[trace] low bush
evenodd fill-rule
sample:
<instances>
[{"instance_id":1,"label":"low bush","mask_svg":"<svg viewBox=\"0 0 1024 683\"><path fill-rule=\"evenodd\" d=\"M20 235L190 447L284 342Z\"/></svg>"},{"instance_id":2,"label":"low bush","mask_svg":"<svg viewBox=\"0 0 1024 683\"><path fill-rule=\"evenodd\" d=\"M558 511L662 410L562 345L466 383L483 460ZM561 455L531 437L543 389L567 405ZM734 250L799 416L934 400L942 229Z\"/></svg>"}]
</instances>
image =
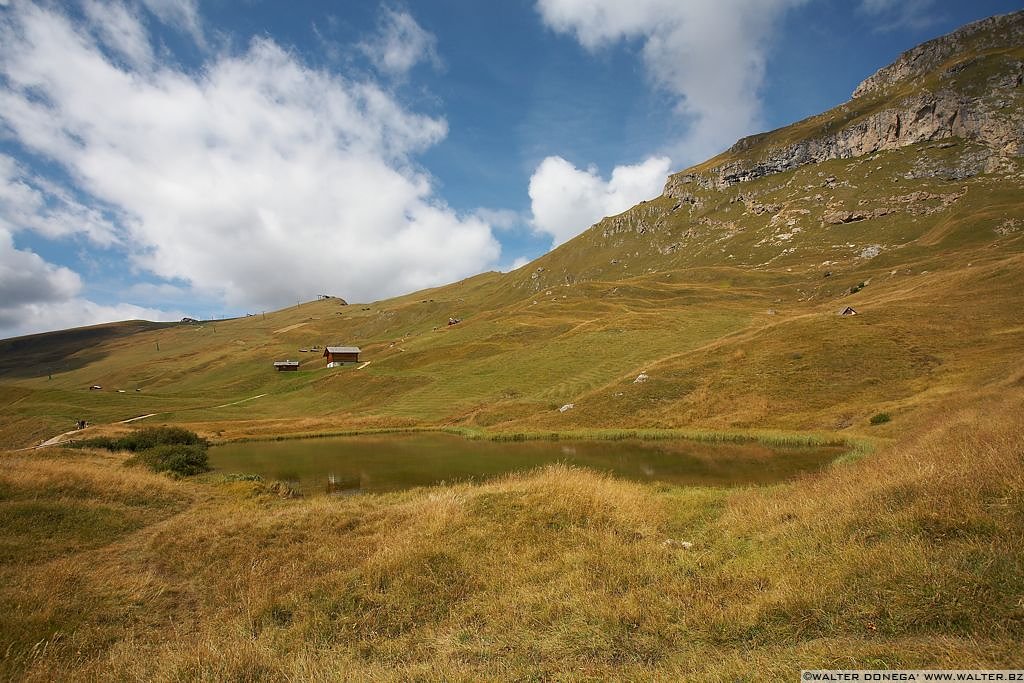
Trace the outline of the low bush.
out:
<instances>
[{"instance_id":1,"label":"low bush","mask_svg":"<svg viewBox=\"0 0 1024 683\"><path fill-rule=\"evenodd\" d=\"M209 470L208 459L205 445L199 444L162 444L142 451L128 461L128 464L143 463L156 472L169 472L181 476L192 476Z\"/></svg>"},{"instance_id":2,"label":"low bush","mask_svg":"<svg viewBox=\"0 0 1024 683\"><path fill-rule=\"evenodd\" d=\"M870 418L870 424L875 425L886 423L891 420L891 416L887 413L878 413Z\"/></svg>"},{"instance_id":3,"label":"low bush","mask_svg":"<svg viewBox=\"0 0 1024 683\"><path fill-rule=\"evenodd\" d=\"M115 451L130 451L136 454L125 463L129 465L144 464L157 472L169 472L181 476L190 476L209 470L207 452L208 442L197 434L181 427L163 426L141 429L120 437L97 437L76 441L72 446L100 448Z\"/></svg>"},{"instance_id":4,"label":"low bush","mask_svg":"<svg viewBox=\"0 0 1024 683\"><path fill-rule=\"evenodd\" d=\"M157 447L161 445L190 445L206 447L209 443L197 434L181 427L162 426L142 429L135 431L120 437L111 437L103 436L75 441L72 445L78 447L84 447L103 448L109 450L126 450L134 452L139 452Z\"/></svg>"}]
</instances>

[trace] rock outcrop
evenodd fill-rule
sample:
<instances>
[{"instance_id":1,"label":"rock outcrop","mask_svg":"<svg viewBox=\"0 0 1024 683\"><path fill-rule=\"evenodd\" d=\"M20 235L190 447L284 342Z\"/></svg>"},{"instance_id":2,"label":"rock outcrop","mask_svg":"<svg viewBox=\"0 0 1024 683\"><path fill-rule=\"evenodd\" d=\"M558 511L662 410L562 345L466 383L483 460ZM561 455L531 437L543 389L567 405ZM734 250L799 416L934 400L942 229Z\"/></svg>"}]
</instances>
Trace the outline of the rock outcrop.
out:
<instances>
[{"instance_id":1,"label":"rock outcrop","mask_svg":"<svg viewBox=\"0 0 1024 683\"><path fill-rule=\"evenodd\" d=\"M903 53L897 60L866 79L854 90L852 97L857 98L924 75L936 69L967 48L979 51L1024 44L1024 12L1015 12L1008 14L995 16L966 25L951 33L924 43Z\"/></svg>"},{"instance_id":2,"label":"rock outcrop","mask_svg":"<svg viewBox=\"0 0 1024 683\"><path fill-rule=\"evenodd\" d=\"M771 132L740 139L723 157L730 160L708 170L670 175L663 194L694 204L693 185L705 189L723 189L734 184L828 160L852 158L914 144L956 137L981 144L994 155L1024 156L1024 63L1012 53L1024 43L1024 11L980 21L906 52L898 60L865 80L854 93L854 100L808 122L816 126L818 132L792 144L773 145ZM886 102L882 92L892 85L923 77L953 60L959 54L963 59L942 71L932 89L922 89ZM957 88L956 74L975 67L978 78L985 76L983 96ZM977 51L999 49L1004 52L982 56ZM988 75L986 67L994 66L995 75ZM978 168L984 168L984 158Z\"/></svg>"}]
</instances>

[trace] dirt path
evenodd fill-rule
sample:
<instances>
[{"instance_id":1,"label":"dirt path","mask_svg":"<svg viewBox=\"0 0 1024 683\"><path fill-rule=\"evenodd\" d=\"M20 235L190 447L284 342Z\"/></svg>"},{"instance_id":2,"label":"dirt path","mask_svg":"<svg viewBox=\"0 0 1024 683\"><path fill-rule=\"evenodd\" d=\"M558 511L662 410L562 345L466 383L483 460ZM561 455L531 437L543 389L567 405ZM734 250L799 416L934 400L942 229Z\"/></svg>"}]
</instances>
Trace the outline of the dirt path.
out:
<instances>
[{"instance_id":1,"label":"dirt path","mask_svg":"<svg viewBox=\"0 0 1024 683\"><path fill-rule=\"evenodd\" d=\"M21 450L26 450L45 447L59 444L63 438L68 436L77 432L79 430L73 430L56 435L48 439L36 446L27 448Z\"/></svg>"},{"instance_id":2,"label":"dirt path","mask_svg":"<svg viewBox=\"0 0 1024 683\"><path fill-rule=\"evenodd\" d=\"M260 398L269 394L263 394L251 397L237 401L216 406L213 407L214 409L227 407L239 404Z\"/></svg>"},{"instance_id":3,"label":"dirt path","mask_svg":"<svg viewBox=\"0 0 1024 683\"><path fill-rule=\"evenodd\" d=\"M303 326L307 324L305 321L300 323L294 324L286 327L275 330L271 333L278 334L290 331L298 328Z\"/></svg>"},{"instance_id":4,"label":"dirt path","mask_svg":"<svg viewBox=\"0 0 1024 683\"><path fill-rule=\"evenodd\" d=\"M52 437L35 446L27 447L19 450L31 450L50 446L59 445L65 438L78 432L80 430L71 430ZM127 424L159 415L164 413L151 413L130 418L116 422L116 424ZM221 408L235 405L264 397L269 394L262 394L241 400L212 407L213 408Z\"/></svg>"},{"instance_id":5,"label":"dirt path","mask_svg":"<svg viewBox=\"0 0 1024 683\"><path fill-rule=\"evenodd\" d=\"M149 413L151 414L146 414L120 421L119 420L119 424L127 424L135 421L144 419L158 415L160 413Z\"/></svg>"}]
</instances>

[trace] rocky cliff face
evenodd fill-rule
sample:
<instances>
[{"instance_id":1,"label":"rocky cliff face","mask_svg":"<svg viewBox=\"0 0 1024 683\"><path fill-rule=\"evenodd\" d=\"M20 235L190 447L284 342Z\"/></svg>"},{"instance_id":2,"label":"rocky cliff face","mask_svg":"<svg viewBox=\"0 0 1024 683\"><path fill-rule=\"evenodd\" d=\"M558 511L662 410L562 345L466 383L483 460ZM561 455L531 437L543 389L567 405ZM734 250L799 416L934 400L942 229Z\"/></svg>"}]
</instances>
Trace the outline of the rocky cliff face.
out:
<instances>
[{"instance_id":1,"label":"rocky cliff face","mask_svg":"<svg viewBox=\"0 0 1024 683\"><path fill-rule=\"evenodd\" d=\"M969 24L951 33L922 44L904 53L893 63L885 67L866 79L854 90L852 97L857 98L924 75L934 70L968 48L979 51L1024 44L1024 11L993 17Z\"/></svg>"},{"instance_id":2,"label":"rocky cliff face","mask_svg":"<svg viewBox=\"0 0 1024 683\"><path fill-rule=\"evenodd\" d=\"M1024 39L1024 11L980 21L906 52L898 60L864 81L854 93L854 100L812 121L817 132L791 144L772 145L773 134L761 134L740 140L724 155L731 160L707 170L670 176L663 193L682 201L691 201L693 184L705 189L721 189L734 184L825 160L850 158L918 143L956 137L980 143L990 152L977 159L973 173L982 172L991 162L992 155L1024 155L1024 62L1020 55ZM920 87L901 97L885 98L886 89L935 74L928 87Z\"/></svg>"}]
</instances>

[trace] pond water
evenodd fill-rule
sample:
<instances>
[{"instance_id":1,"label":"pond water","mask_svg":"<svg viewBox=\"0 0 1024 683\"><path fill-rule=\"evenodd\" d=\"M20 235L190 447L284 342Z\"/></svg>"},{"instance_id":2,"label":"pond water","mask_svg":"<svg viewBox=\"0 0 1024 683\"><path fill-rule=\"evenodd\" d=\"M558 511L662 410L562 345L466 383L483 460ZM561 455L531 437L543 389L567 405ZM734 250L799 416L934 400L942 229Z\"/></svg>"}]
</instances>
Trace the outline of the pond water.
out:
<instances>
[{"instance_id":1,"label":"pond water","mask_svg":"<svg viewBox=\"0 0 1024 683\"><path fill-rule=\"evenodd\" d=\"M441 433L416 433L237 443L213 447L209 451L210 465L222 473L258 474L268 480L283 480L305 494L382 492L470 480L479 481L512 472L525 471L554 462L584 467L632 480L687 485L728 486L775 483L822 467L842 453L842 447L769 447L757 443L715 444L685 440L553 441L527 441L499 442L472 440Z\"/></svg>"}]
</instances>

